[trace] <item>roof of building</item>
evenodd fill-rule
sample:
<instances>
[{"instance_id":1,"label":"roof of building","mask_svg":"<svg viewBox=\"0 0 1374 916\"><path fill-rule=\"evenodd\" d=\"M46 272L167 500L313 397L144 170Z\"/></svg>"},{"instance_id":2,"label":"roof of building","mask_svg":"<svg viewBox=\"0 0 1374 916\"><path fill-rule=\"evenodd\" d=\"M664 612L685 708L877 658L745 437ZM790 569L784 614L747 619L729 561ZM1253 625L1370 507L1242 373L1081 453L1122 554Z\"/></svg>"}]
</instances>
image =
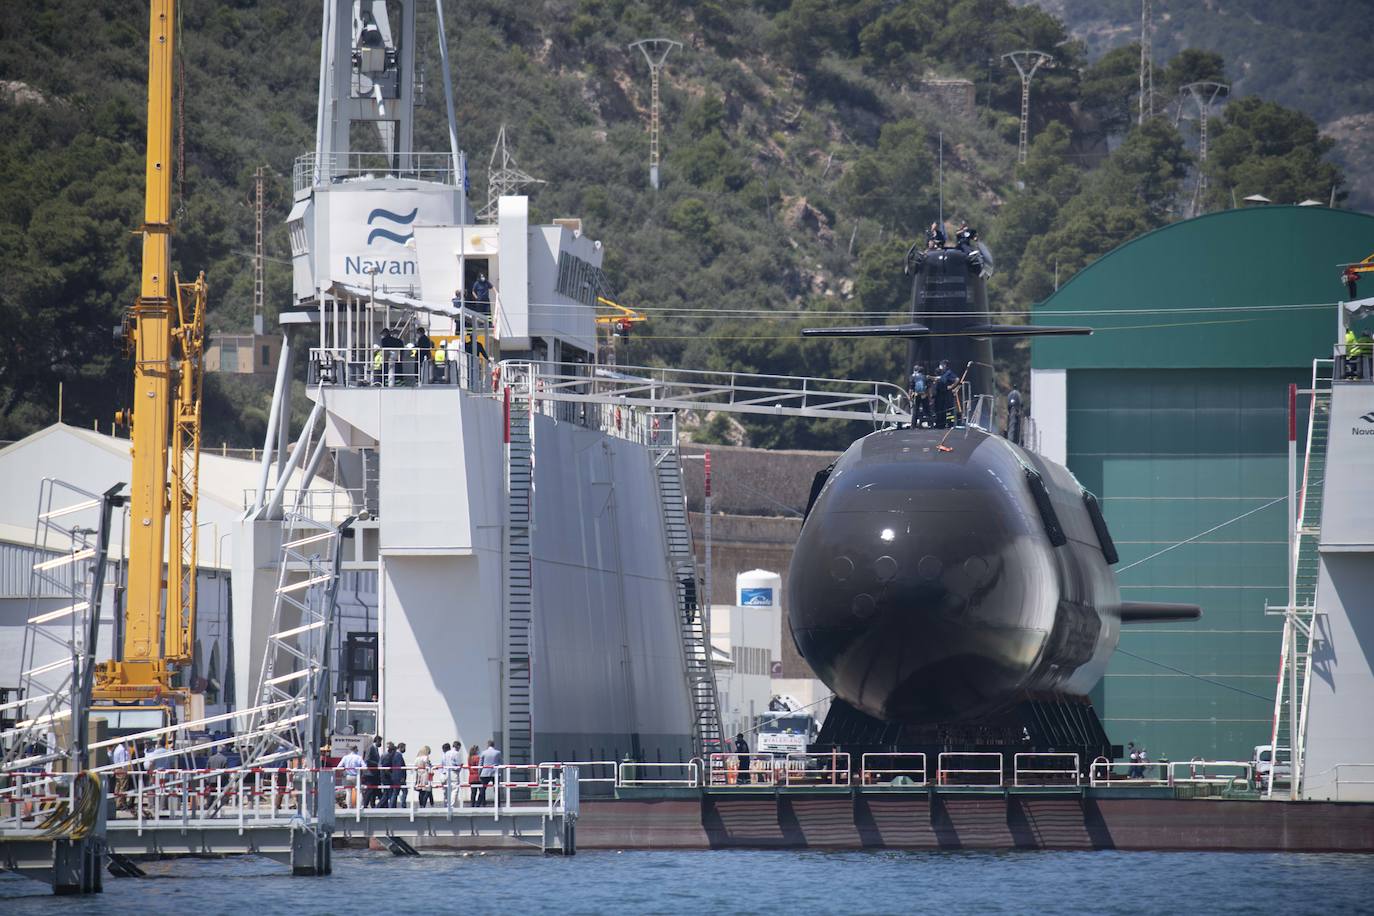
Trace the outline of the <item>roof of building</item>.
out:
<instances>
[{"instance_id":1,"label":"roof of building","mask_svg":"<svg viewBox=\"0 0 1374 916\"><path fill-rule=\"evenodd\" d=\"M1374 214L1297 205L1251 207L1222 211L1165 226L1119 246L1084 269L1032 311L1035 324L1085 324L1094 328L1093 337L1042 338L1032 342L1033 368L1209 368L1310 366L1313 358L1329 356L1335 339L1336 303L1346 295L1337 264L1360 260L1374 250Z\"/></svg>"},{"instance_id":2,"label":"roof of building","mask_svg":"<svg viewBox=\"0 0 1374 916\"><path fill-rule=\"evenodd\" d=\"M129 481L132 469L129 441L90 430L57 423L0 449L0 540L26 544L32 543L40 482L45 477L56 478L91 492L103 492L115 483ZM231 532L233 522L243 514L245 497L257 492L261 463L202 451L200 459L199 478L199 520L203 526L200 549L201 565L214 565L218 556L227 565L216 539ZM326 492L333 488L330 480L315 480L310 489ZM293 473L290 486L299 486L300 470ZM117 534L112 543L118 545L121 539Z\"/></svg>"}]
</instances>

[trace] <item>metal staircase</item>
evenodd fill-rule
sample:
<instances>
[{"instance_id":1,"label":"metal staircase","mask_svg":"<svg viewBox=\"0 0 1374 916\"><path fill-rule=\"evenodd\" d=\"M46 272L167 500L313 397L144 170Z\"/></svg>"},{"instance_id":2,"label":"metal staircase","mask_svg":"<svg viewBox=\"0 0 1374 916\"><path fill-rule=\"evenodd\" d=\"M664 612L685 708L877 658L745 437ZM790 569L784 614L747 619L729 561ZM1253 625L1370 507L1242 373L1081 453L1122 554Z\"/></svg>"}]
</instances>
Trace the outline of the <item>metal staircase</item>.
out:
<instances>
[{"instance_id":1,"label":"metal staircase","mask_svg":"<svg viewBox=\"0 0 1374 916\"><path fill-rule=\"evenodd\" d=\"M503 708L503 727L508 763L531 764L533 751L532 705L532 621L533 613L532 536L534 521L534 445L533 400L535 373L532 363L508 362L503 365L506 460L506 519L504 543L503 608L505 670Z\"/></svg>"},{"instance_id":2,"label":"metal staircase","mask_svg":"<svg viewBox=\"0 0 1374 916\"><path fill-rule=\"evenodd\" d=\"M34 543L39 560L31 565L28 610L19 668L19 697L0 706L3 718L15 721L13 726L0 732L0 773L63 770L74 773L88 767L88 729L100 611L104 596L114 510L125 505L122 482L103 494L92 493L55 479L42 480ZM19 805L0 805L0 832L19 823Z\"/></svg>"},{"instance_id":3,"label":"metal staircase","mask_svg":"<svg viewBox=\"0 0 1374 916\"><path fill-rule=\"evenodd\" d=\"M664 413L656 422L656 437L663 441L652 445L656 471L656 481L667 544L669 566L676 580L677 616L683 650L685 675L693 716L694 753L703 756L718 749L723 736L706 619L710 604L710 595L707 589L698 590L697 567L687 515L680 456L673 413Z\"/></svg>"},{"instance_id":4,"label":"metal staircase","mask_svg":"<svg viewBox=\"0 0 1374 916\"><path fill-rule=\"evenodd\" d=\"M1274 773L1283 765L1289 766L1292 792L1296 795L1301 782L1315 627L1317 585L1319 572L1319 546L1332 385L1334 368L1332 360L1315 360L1313 368L1309 422L1294 536L1293 580L1290 586L1292 607L1270 610L1285 617L1280 667L1276 693L1271 738ZM1296 720L1296 748L1291 739L1294 716ZM1266 794L1272 798L1275 780L1271 779Z\"/></svg>"},{"instance_id":5,"label":"metal staircase","mask_svg":"<svg viewBox=\"0 0 1374 916\"><path fill-rule=\"evenodd\" d=\"M244 764L259 765L294 761L311 768L320 766L321 733L331 724L333 690L331 669L333 636L343 542L353 522L352 516L336 527L324 524L295 511L285 513L278 582L258 687L258 706L251 710L244 738L250 743Z\"/></svg>"}]
</instances>

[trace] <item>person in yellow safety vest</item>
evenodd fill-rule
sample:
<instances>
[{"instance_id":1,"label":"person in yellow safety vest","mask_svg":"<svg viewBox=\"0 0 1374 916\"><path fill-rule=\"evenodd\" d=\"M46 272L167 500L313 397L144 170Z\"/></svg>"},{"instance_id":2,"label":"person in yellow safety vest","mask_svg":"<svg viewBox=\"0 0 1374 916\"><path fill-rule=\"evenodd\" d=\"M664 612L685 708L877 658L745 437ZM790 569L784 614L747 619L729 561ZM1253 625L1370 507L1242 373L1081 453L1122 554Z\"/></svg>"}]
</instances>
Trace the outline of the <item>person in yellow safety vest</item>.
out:
<instances>
[{"instance_id":1,"label":"person in yellow safety vest","mask_svg":"<svg viewBox=\"0 0 1374 916\"><path fill-rule=\"evenodd\" d=\"M1344 346L1345 357L1343 371L1343 379L1350 380L1358 378L1359 374L1359 360L1361 347L1353 328L1346 328Z\"/></svg>"},{"instance_id":2,"label":"person in yellow safety vest","mask_svg":"<svg viewBox=\"0 0 1374 916\"><path fill-rule=\"evenodd\" d=\"M384 354L380 344L373 344L372 365L372 384L379 386L382 382Z\"/></svg>"},{"instance_id":3,"label":"person in yellow safety vest","mask_svg":"<svg viewBox=\"0 0 1374 916\"><path fill-rule=\"evenodd\" d=\"M434 382L441 384L446 384L448 380L447 374L448 373L446 344L439 343L432 346L432 356L434 368Z\"/></svg>"}]
</instances>

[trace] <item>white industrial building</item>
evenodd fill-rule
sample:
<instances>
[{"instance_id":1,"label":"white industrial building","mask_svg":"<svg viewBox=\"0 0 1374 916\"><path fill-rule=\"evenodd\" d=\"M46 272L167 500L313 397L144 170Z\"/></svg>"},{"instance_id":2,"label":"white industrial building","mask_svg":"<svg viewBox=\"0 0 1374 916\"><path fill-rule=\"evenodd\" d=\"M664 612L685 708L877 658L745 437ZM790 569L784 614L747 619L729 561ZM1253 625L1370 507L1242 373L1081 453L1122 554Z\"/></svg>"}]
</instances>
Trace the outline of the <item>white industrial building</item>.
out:
<instances>
[{"instance_id":1,"label":"white industrial building","mask_svg":"<svg viewBox=\"0 0 1374 916\"><path fill-rule=\"evenodd\" d=\"M26 621L32 615L31 570L40 557L33 543L41 480L52 477L96 494L131 480L130 441L59 423L0 449L0 688L18 686ZM230 648L231 565L234 523L243 515L245 499L253 495L260 475L259 463L206 452L200 458L198 622L195 656L189 684L204 697L207 715L225 711L232 697L233 679ZM112 652L113 589L118 577L107 574L108 587L101 611L103 617L96 654L107 658ZM112 531L110 557L113 570L125 556L122 521ZM332 484L325 480L315 486L327 495ZM91 509L89 523L93 528L97 510Z\"/></svg>"}]
</instances>

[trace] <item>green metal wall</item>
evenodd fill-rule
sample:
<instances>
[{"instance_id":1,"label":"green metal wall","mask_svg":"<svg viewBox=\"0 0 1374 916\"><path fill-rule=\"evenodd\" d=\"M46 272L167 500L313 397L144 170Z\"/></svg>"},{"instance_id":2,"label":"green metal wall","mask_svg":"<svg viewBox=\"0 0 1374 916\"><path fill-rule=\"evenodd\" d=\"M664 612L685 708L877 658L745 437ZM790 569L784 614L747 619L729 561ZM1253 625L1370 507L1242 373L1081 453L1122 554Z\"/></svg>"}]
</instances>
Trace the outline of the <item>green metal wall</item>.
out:
<instances>
[{"instance_id":1,"label":"green metal wall","mask_svg":"<svg viewBox=\"0 0 1374 916\"><path fill-rule=\"evenodd\" d=\"M1039 324L1086 324L1096 329L1091 338L1046 338L1033 342L1033 368L1183 368L1206 367L1284 368L1310 366L1313 357L1330 355L1336 335L1336 300L1346 296L1336 264L1360 260L1374 251L1374 216L1322 207L1268 206L1225 211L1170 225L1123 244L1077 274L1046 301L1035 306L1033 321Z\"/></svg>"},{"instance_id":2,"label":"green metal wall","mask_svg":"<svg viewBox=\"0 0 1374 916\"><path fill-rule=\"evenodd\" d=\"M1122 559L1117 568L1123 599L1195 603L1204 608L1201 622L1123 626L1120 648L1094 698L1112 740L1143 744L1155 759L1248 759L1252 746L1268 742L1280 643L1281 619L1264 615L1265 602L1282 605L1286 599L1286 503L1264 506L1284 494L1287 479L1286 396L1288 383L1303 381L1303 373L1292 370L1079 370L1068 373L1068 464L1084 485L1099 496ZM1218 530L1132 567L1134 563L1217 526Z\"/></svg>"}]
</instances>

